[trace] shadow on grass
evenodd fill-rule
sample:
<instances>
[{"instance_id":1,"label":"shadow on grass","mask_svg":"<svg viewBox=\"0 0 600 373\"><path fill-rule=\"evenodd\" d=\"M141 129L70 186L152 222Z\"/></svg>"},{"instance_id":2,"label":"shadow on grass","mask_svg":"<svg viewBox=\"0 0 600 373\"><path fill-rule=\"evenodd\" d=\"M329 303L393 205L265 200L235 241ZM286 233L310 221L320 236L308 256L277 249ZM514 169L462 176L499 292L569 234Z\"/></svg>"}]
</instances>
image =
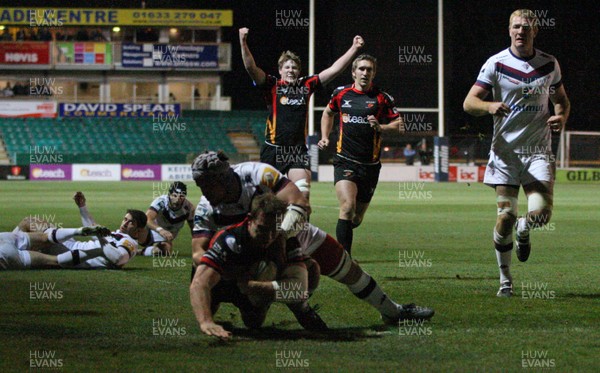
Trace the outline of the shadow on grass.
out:
<instances>
[{"instance_id":1,"label":"shadow on grass","mask_svg":"<svg viewBox=\"0 0 600 373\"><path fill-rule=\"evenodd\" d=\"M383 280L390 281L410 281L433 280L451 280L470 281L493 280L497 280L497 277L490 276L486 277L468 277L457 275L453 276L443 276L407 277L383 277Z\"/></svg>"},{"instance_id":2,"label":"shadow on grass","mask_svg":"<svg viewBox=\"0 0 600 373\"><path fill-rule=\"evenodd\" d=\"M25 314L28 316L101 316L102 314L101 312L90 310L32 310L34 311L29 310L26 312L12 312L14 311L4 312L0 311L0 316L22 316Z\"/></svg>"},{"instance_id":3,"label":"shadow on grass","mask_svg":"<svg viewBox=\"0 0 600 373\"><path fill-rule=\"evenodd\" d=\"M380 325L364 328L354 327L348 328L330 329L329 331L317 332L300 329L288 330L290 329L280 329L274 326L263 327L259 329L250 329L234 327L231 323L226 322L222 324L225 329L231 331L233 335L233 339L227 343L242 343L248 341L263 341L267 340L278 341L291 341L304 340L334 342L353 342L381 338L385 335L391 335L392 333L386 326ZM215 340L210 342L210 345L219 345L224 342Z\"/></svg>"},{"instance_id":4,"label":"shadow on grass","mask_svg":"<svg viewBox=\"0 0 600 373\"><path fill-rule=\"evenodd\" d=\"M563 296L563 297L568 298L575 298L594 299L600 299L600 293L596 294L582 294L568 293Z\"/></svg>"}]
</instances>

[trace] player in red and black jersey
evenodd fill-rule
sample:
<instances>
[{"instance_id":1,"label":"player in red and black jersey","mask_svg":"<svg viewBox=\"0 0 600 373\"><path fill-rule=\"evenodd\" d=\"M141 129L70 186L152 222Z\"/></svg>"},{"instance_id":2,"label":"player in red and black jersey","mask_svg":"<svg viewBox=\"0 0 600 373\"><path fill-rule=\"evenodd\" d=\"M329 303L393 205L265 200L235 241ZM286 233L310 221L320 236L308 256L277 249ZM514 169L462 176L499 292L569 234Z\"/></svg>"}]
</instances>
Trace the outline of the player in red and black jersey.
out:
<instances>
[{"instance_id":1,"label":"player in red and black jersey","mask_svg":"<svg viewBox=\"0 0 600 373\"><path fill-rule=\"evenodd\" d=\"M351 231L361 223L377 186L380 169L381 136L383 132L395 132L403 128L401 116L395 111L395 103L391 96L375 87L372 82L376 72L376 59L370 55L362 54L352 62L352 76L355 82L351 85L337 88L323 114L321 121L322 138L319 142L319 147L324 150L329 144L329 136L333 127L335 113L339 114L339 138L336 145L336 156L334 160L334 178L340 209L336 232L337 239L350 254L353 235Z\"/></svg>"},{"instance_id":2,"label":"player in red and black jersey","mask_svg":"<svg viewBox=\"0 0 600 373\"><path fill-rule=\"evenodd\" d=\"M335 78L350 62L355 53L363 46L364 40L359 36L355 36L351 48L328 68L316 75L300 77L300 58L292 52L286 51L280 57L278 63L280 79L266 73L257 66L247 44L248 28L240 28L239 33L242 57L244 65L255 85L263 90L264 96L269 112L265 132L266 140L261 150L261 162L271 164L288 177L292 182L296 183L308 200L309 194L311 177L309 160L307 152L306 139L308 132L308 103L313 92L321 86L326 84Z\"/></svg>"},{"instance_id":3,"label":"player in red and black jersey","mask_svg":"<svg viewBox=\"0 0 600 373\"><path fill-rule=\"evenodd\" d=\"M221 302L230 302L239 308L245 325L251 328L257 328L262 325L271 302L275 300L293 302L303 301L308 298L308 276L301 252L296 250L292 253L286 253L286 247L277 230L279 218L286 212L287 204L272 194L268 193L253 198L251 211L246 219L217 233L211 240L208 251L204 254L190 287L191 304L202 331L206 334L228 339L231 334L213 321L212 317ZM278 271L272 278L260 280L247 277L252 264L260 261L268 261L276 264ZM276 293L281 289L294 289L294 293ZM287 295L281 298L280 294Z\"/></svg>"}]
</instances>

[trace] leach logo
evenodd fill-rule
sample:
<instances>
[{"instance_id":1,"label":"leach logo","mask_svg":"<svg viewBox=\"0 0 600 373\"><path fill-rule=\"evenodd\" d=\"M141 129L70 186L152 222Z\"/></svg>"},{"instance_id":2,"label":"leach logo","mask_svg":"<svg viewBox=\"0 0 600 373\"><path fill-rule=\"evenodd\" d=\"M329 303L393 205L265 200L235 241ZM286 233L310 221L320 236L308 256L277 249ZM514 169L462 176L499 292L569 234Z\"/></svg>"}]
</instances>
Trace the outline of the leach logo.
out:
<instances>
[{"instance_id":1,"label":"leach logo","mask_svg":"<svg viewBox=\"0 0 600 373\"><path fill-rule=\"evenodd\" d=\"M306 104L305 103L305 101L303 97L299 99L289 98L285 96L282 96L280 99L280 103L283 105L297 106Z\"/></svg>"},{"instance_id":2,"label":"leach logo","mask_svg":"<svg viewBox=\"0 0 600 373\"><path fill-rule=\"evenodd\" d=\"M348 114L344 114L343 113L342 118L343 123L352 123L363 124L367 124L369 123L366 117L358 116L352 116Z\"/></svg>"}]
</instances>

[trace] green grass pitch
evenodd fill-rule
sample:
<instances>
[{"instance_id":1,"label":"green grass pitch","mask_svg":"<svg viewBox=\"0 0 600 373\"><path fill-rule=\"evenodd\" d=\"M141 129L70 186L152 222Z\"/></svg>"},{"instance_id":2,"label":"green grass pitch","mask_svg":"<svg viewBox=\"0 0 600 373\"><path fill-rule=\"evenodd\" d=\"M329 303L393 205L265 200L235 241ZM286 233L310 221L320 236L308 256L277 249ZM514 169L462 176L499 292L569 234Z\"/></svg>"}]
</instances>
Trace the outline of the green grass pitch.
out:
<instances>
[{"instance_id":1,"label":"green grass pitch","mask_svg":"<svg viewBox=\"0 0 600 373\"><path fill-rule=\"evenodd\" d=\"M362 226L355 230L353 255L392 298L402 303L413 302L435 308L437 314L430 323L386 327L381 324L378 313L333 280L324 277L310 304L320 304L321 316L334 331L326 334L312 334L302 330L285 306L274 303L262 331L245 330L235 307L223 304L215 319L234 332L233 340L225 343L202 335L189 306L190 234L186 226L175 243L176 257L159 259L137 257L122 271L82 271L64 270L0 272L0 371L59 370L71 372L224 371L266 372L291 368L309 371L470 372L515 372L549 370L560 372L596 372L600 370L600 281L598 246L600 242L600 202L597 185L556 185L554 217L547 229L532 233L532 255L526 264L513 259L515 295L512 299L497 299L498 275L491 238L496 215L494 191L481 184L455 184L381 183ZM38 215L65 227L81 225L78 212L71 198L76 189L85 192L90 210L98 222L116 230L127 207L145 210L153 198L164 191L165 185L139 182L103 183L0 182L0 231L10 231L23 216ZM332 183L315 183L312 190L313 222L335 236L337 203ZM196 204L201 192L191 184L189 199ZM527 209L521 195L521 211Z\"/></svg>"}]
</instances>

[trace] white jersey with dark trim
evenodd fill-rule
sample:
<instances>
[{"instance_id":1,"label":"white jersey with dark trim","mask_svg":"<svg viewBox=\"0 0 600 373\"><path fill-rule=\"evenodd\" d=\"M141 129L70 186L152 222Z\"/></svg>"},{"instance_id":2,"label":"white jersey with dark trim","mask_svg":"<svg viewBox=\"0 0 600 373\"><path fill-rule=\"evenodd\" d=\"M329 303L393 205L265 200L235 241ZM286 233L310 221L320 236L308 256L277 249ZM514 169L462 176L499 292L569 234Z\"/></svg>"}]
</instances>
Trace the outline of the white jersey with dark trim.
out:
<instances>
[{"instance_id":1,"label":"white jersey with dark trim","mask_svg":"<svg viewBox=\"0 0 600 373\"><path fill-rule=\"evenodd\" d=\"M264 163L256 162L244 162L233 167L234 171L239 178L241 185L241 193L237 202L233 203L222 203L216 206L212 206L206 198L202 196L195 211L194 222L194 226L192 234L194 238L203 236L210 237L218 230L229 225L243 221L249 212L253 197L270 191L276 193L290 181L272 166Z\"/></svg>"},{"instance_id":2,"label":"white jersey with dark trim","mask_svg":"<svg viewBox=\"0 0 600 373\"><path fill-rule=\"evenodd\" d=\"M189 200L185 199L181 207L177 210L173 210L169 205L169 195L165 194L158 197L151 203L150 208L156 212L157 216L155 221L158 226L172 233L173 235L173 239L175 239L178 233L184 225L187 220L192 221L194 216L194 206Z\"/></svg>"},{"instance_id":3,"label":"white jersey with dark trim","mask_svg":"<svg viewBox=\"0 0 600 373\"><path fill-rule=\"evenodd\" d=\"M270 165L258 162L247 162L239 164L233 168L235 173L239 176L242 186L242 193L236 203L222 203L215 207L211 206L208 200L202 196L195 213L194 222L193 237L212 237L218 230L230 225L241 222L247 217L253 197L269 191L276 193L290 181ZM308 255L318 248L325 239L326 233L313 225L306 223L304 229L300 230L297 237L304 254Z\"/></svg>"},{"instance_id":4,"label":"white jersey with dark trim","mask_svg":"<svg viewBox=\"0 0 600 373\"><path fill-rule=\"evenodd\" d=\"M498 154L509 151L521 154L546 154L551 152L551 131L546 121L550 117L549 96L562 85L560 67L555 57L535 49L533 56L527 60L515 56L509 48L489 58L483 66L475 84L493 93L493 101L502 102L509 106L511 111L506 117L494 116L494 132L492 142L492 150Z\"/></svg>"},{"instance_id":5,"label":"white jersey with dark trim","mask_svg":"<svg viewBox=\"0 0 600 373\"><path fill-rule=\"evenodd\" d=\"M104 237L108 244L112 246L116 249L121 248L125 249L130 254L115 266L102 256L91 259L78 266L82 268L120 268L133 258L136 254L138 246L137 242L128 235L117 230L109 236ZM74 239L70 239L62 243L62 244L71 251L78 250L85 251L102 247L100 241L96 238L86 241L78 241Z\"/></svg>"}]
</instances>

